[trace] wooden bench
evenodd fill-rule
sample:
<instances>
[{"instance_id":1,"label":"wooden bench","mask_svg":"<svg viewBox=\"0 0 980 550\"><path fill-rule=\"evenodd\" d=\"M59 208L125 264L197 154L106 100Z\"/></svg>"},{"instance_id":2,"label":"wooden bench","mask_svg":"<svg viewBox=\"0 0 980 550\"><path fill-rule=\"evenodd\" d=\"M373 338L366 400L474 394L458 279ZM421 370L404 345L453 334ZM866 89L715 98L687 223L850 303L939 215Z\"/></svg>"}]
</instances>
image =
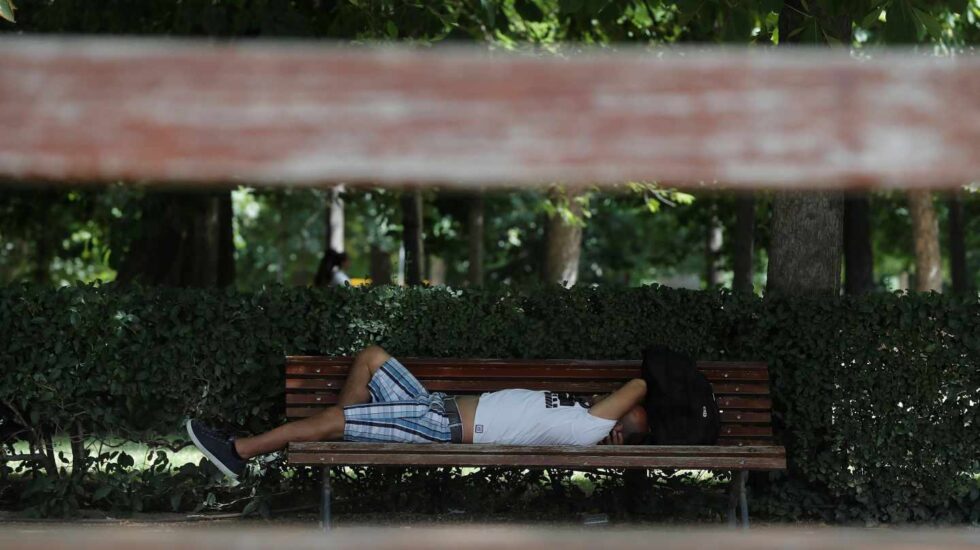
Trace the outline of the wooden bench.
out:
<instances>
[{"instance_id":1,"label":"wooden bench","mask_svg":"<svg viewBox=\"0 0 980 550\"><path fill-rule=\"evenodd\" d=\"M745 481L749 470L785 470L785 449L773 440L768 368L762 362L701 362L696 365L711 383L721 411L721 433L717 446L593 446L589 447L325 442L290 443L286 462L293 465L317 465L323 468L321 521L324 529L329 529L331 492L329 470L333 466L373 465L378 466L462 467L499 466L535 468L554 467L581 470L608 468L727 470L732 472L728 516L729 525L736 525L736 504L743 527L749 525ZM541 389L587 395L612 392L629 379L639 377L640 360L536 360L399 358L428 390L456 394L472 394L511 388ZM307 417L336 401L353 358L339 357L288 356L286 360L286 410L289 421Z\"/></svg>"}]
</instances>

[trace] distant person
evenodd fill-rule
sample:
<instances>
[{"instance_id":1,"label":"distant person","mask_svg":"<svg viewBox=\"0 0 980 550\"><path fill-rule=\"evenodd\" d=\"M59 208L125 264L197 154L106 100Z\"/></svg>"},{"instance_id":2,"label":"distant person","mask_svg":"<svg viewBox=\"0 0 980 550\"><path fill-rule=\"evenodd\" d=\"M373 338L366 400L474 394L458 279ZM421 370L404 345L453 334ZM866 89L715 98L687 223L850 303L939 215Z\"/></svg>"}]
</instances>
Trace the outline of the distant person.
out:
<instances>
[{"instance_id":1,"label":"distant person","mask_svg":"<svg viewBox=\"0 0 980 550\"><path fill-rule=\"evenodd\" d=\"M350 279L346 272L349 267L350 261L348 255L344 252L340 252L333 249L327 249L317 271L314 281L314 286L344 286L350 284Z\"/></svg>"},{"instance_id":2,"label":"distant person","mask_svg":"<svg viewBox=\"0 0 980 550\"><path fill-rule=\"evenodd\" d=\"M594 396L591 403L563 393L517 389L510 389L479 395L448 396L440 392L429 393L404 366L380 347L372 346L361 351L354 360L336 405L308 418L286 424L259 435L235 439L192 419L186 423L187 432L198 449L226 475L236 478L243 473L247 459L282 449L290 442L337 440L366 442L496 444L529 445L570 445L621 444L637 441L649 433L646 411L642 405L646 392L646 381L635 378L607 396Z\"/></svg>"}]
</instances>

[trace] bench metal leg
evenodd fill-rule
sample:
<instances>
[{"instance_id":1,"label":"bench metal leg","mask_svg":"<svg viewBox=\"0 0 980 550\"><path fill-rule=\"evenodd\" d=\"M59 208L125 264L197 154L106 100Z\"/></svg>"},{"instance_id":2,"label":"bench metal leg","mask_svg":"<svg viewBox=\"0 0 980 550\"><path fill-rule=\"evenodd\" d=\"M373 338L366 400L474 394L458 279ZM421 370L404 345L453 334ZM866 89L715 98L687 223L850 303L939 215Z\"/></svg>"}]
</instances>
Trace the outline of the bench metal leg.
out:
<instances>
[{"instance_id":1,"label":"bench metal leg","mask_svg":"<svg viewBox=\"0 0 980 550\"><path fill-rule=\"evenodd\" d=\"M744 471L733 472L730 488L729 498L728 521L729 526L733 527L737 527L736 514L736 507L740 508L740 515L741 525L743 529L748 529L749 524L747 498L745 487L748 475L748 471Z\"/></svg>"},{"instance_id":2,"label":"bench metal leg","mask_svg":"<svg viewBox=\"0 0 980 550\"><path fill-rule=\"evenodd\" d=\"M324 466L321 468L322 476L321 501L320 512L320 524L323 531L328 532L331 528L331 495L330 466Z\"/></svg>"},{"instance_id":3,"label":"bench metal leg","mask_svg":"<svg viewBox=\"0 0 980 550\"><path fill-rule=\"evenodd\" d=\"M739 475L740 477L739 485L740 489L739 504L740 506L742 529L749 529L749 520L747 499L746 484L748 475L748 471L741 471Z\"/></svg>"}]
</instances>

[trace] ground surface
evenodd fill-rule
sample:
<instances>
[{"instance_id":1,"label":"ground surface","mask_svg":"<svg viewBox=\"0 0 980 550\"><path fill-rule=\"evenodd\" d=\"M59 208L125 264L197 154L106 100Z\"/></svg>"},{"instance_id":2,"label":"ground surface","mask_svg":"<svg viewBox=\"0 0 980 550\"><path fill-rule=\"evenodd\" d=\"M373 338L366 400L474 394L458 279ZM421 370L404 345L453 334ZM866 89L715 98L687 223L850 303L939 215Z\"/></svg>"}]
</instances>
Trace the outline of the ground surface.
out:
<instances>
[{"instance_id":1,"label":"ground surface","mask_svg":"<svg viewBox=\"0 0 980 550\"><path fill-rule=\"evenodd\" d=\"M637 527L621 526L587 527L570 525L545 527L541 526L488 524L478 525L436 526L426 524L376 527L340 524L326 535L308 523L304 525L227 520L187 523L150 523L138 521L119 522L111 525L48 522L0 523L0 547L6 550L23 549L95 548L99 549L136 548L147 550L162 548L278 548L293 550L308 548L334 548L447 549L458 550L555 548L565 550L607 548L611 550L641 548L754 550L783 549L803 550L814 549L851 550L855 548L909 550L936 548L957 549L980 549L980 528L900 529L893 528L851 529L817 526L789 527L758 527L746 532L703 526Z\"/></svg>"}]
</instances>

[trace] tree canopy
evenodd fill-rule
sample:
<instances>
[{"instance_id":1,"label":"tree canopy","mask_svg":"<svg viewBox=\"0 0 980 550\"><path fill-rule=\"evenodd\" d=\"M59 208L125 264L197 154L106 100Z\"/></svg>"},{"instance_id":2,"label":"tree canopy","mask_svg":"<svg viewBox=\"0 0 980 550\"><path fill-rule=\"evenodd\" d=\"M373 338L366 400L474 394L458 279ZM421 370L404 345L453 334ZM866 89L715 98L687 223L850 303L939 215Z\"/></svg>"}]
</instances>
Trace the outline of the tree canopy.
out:
<instances>
[{"instance_id":1,"label":"tree canopy","mask_svg":"<svg viewBox=\"0 0 980 550\"><path fill-rule=\"evenodd\" d=\"M569 0L432 1L192 0L182 2L119 0L101 2L22 0L0 0L1 32L204 36L216 38L279 37L360 42L391 41L427 45L450 41L481 42L494 49L542 48L557 54L584 45L606 48L628 43L656 46L694 42L768 47L785 41L851 46L856 54L874 45L913 45L927 55L956 55L973 50L980 35L980 1L874 0L641 1ZM715 269L729 286L734 258L733 239L723 238L717 252L706 253L708 233L732 236L736 221L734 196L723 193L678 193L649 182L635 182L613 192L584 189L571 194L526 191L486 195L484 240L486 283L531 283L541 278L550 218L582 229L582 256L578 270L580 283L709 285L707 273ZM145 217L155 212L147 206L156 194L148 188L125 185L71 189L29 189L12 184L0 188L0 282L29 281L58 285L113 279L149 230ZM232 194L235 286L246 290L272 283L309 285L324 247L326 191L241 189ZM354 189L346 192L347 244L352 253L351 273L360 278L370 276L370 249L385 251L396 270L403 223L397 193L380 189ZM877 192L872 198L874 270L877 289L905 288L914 263L910 218L902 196ZM424 231L427 254L446 264L444 282L455 285L466 283L468 224L465 197L433 189L424 193ZM753 260L755 287L763 289L769 237L769 195L761 194L753 223L757 253ZM978 281L977 193L969 188L963 195L967 260L975 287ZM938 224L946 226L950 206L937 202Z\"/></svg>"}]
</instances>

